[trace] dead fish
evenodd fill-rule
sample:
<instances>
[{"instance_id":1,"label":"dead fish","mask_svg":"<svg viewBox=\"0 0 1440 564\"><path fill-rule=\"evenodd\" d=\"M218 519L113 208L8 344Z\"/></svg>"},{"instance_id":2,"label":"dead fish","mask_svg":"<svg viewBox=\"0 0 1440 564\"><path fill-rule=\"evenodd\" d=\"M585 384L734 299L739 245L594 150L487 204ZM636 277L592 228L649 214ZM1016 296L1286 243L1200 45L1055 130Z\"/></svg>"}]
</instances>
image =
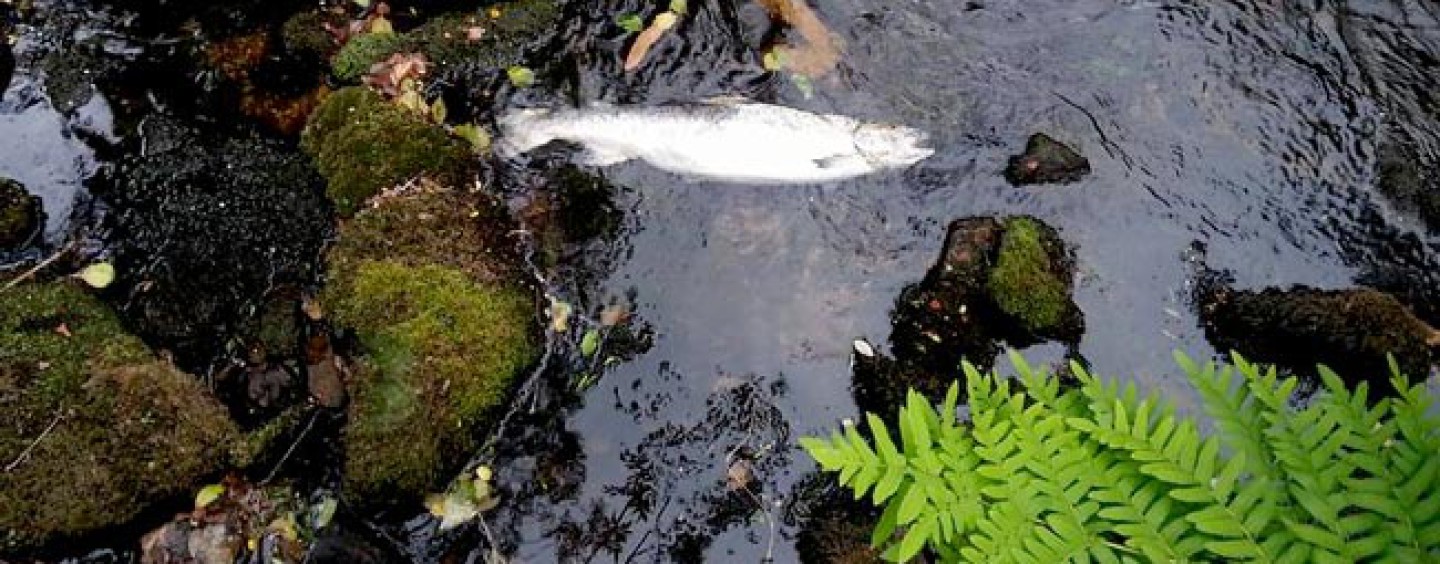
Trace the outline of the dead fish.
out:
<instances>
[{"instance_id":1,"label":"dead fish","mask_svg":"<svg viewBox=\"0 0 1440 564\"><path fill-rule=\"evenodd\" d=\"M496 146L498 154L509 159L557 139L584 146L583 165L606 166L639 159L666 171L702 178L740 183L807 184L847 179L894 168L904 168L932 155L934 150L921 145L928 137L922 132L906 126L864 122L843 115L819 114L786 107L743 100L723 100L696 104L665 106L603 106L575 109L524 109L511 111L499 119L500 138Z\"/></svg>"}]
</instances>

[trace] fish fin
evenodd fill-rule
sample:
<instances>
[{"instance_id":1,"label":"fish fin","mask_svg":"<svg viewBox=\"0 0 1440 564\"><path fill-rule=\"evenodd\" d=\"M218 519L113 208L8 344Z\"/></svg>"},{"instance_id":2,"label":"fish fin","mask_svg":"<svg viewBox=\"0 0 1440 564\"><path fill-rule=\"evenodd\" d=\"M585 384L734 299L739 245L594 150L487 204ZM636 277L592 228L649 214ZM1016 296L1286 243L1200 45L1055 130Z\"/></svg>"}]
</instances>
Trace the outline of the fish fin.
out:
<instances>
[{"instance_id":1,"label":"fish fin","mask_svg":"<svg viewBox=\"0 0 1440 564\"><path fill-rule=\"evenodd\" d=\"M580 164L587 166L598 167L603 167L621 163L632 159L633 157L620 151L606 149L602 149L595 147L586 147L585 151L575 160Z\"/></svg>"},{"instance_id":2,"label":"fish fin","mask_svg":"<svg viewBox=\"0 0 1440 564\"><path fill-rule=\"evenodd\" d=\"M813 160L814 164L821 169L829 169L856 166L869 166L864 158L856 154L839 154Z\"/></svg>"},{"instance_id":3,"label":"fish fin","mask_svg":"<svg viewBox=\"0 0 1440 564\"><path fill-rule=\"evenodd\" d=\"M745 96L737 95L722 95L705 98L699 101L701 104L726 107L735 106L754 102Z\"/></svg>"}]
</instances>

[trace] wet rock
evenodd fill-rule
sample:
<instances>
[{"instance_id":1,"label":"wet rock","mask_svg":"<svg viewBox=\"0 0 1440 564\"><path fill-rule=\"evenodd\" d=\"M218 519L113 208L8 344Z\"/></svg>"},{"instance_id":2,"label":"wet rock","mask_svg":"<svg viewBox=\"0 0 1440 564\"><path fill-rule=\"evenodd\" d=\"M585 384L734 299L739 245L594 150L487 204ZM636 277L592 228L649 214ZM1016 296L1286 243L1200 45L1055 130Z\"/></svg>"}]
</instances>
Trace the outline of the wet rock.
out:
<instances>
[{"instance_id":1,"label":"wet rock","mask_svg":"<svg viewBox=\"0 0 1440 564\"><path fill-rule=\"evenodd\" d=\"M1413 381L1427 377L1440 343L1440 333L1414 316L1412 312L1393 297L1371 289L1323 290L1300 286L1288 289L1268 288L1258 291L1234 290L1221 281L1197 284L1197 301L1201 320L1209 340L1218 350L1234 350L1252 361L1273 364L1299 375L1314 375L1316 364L1324 364L1350 383L1369 382L1372 391L1390 390L1387 355L1393 355L1401 371Z\"/></svg>"},{"instance_id":2,"label":"wet rock","mask_svg":"<svg viewBox=\"0 0 1440 564\"><path fill-rule=\"evenodd\" d=\"M532 291L521 283L514 248L504 238L511 227L496 203L481 194L458 192L427 184L421 190L386 196L345 224L329 259L329 281L321 297L335 326L353 330L361 348L354 364L349 419L346 431L345 492L359 503L372 504L415 499L445 480L447 470L472 452L476 432L505 400L517 378L535 359L540 349Z\"/></svg>"},{"instance_id":3,"label":"wet rock","mask_svg":"<svg viewBox=\"0 0 1440 564\"><path fill-rule=\"evenodd\" d=\"M333 352L328 336L321 334L312 336L307 347L307 389L311 397L317 404L327 408L337 409L343 407L347 397L342 361Z\"/></svg>"},{"instance_id":4,"label":"wet rock","mask_svg":"<svg viewBox=\"0 0 1440 564\"><path fill-rule=\"evenodd\" d=\"M327 192L338 210L345 215L353 214L371 197L383 190L423 176L447 185L463 185L479 164L470 146L414 112L400 108L366 88L350 87L338 91L326 99L311 117L301 139L301 146L313 157L317 167L328 182Z\"/></svg>"},{"instance_id":5,"label":"wet rock","mask_svg":"<svg viewBox=\"0 0 1440 564\"><path fill-rule=\"evenodd\" d=\"M315 526L326 526L333 515L333 505L320 516L321 511L310 511L285 487L260 488L232 475L221 481L224 492L204 506L176 516L174 520L146 534L141 541L141 564L230 563L245 555L255 562L301 562L306 554L306 544L302 539L312 537ZM322 517L327 522L319 523L316 517Z\"/></svg>"},{"instance_id":6,"label":"wet rock","mask_svg":"<svg viewBox=\"0 0 1440 564\"><path fill-rule=\"evenodd\" d=\"M3 99L5 91L7 90L12 79L16 64L12 49L8 42L4 40L6 26L0 23L0 99Z\"/></svg>"},{"instance_id":7,"label":"wet rock","mask_svg":"<svg viewBox=\"0 0 1440 564\"><path fill-rule=\"evenodd\" d=\"M881 516L881 511L866 499L856 500L853 495L823 474L807 474L797 486L785 515L787 522L793 522L799 526L795 548L801 562L807 564L878 564L885 561L880 557L881 551L869 545L872 533Z\"/></svg>"},{"instance_id":8,"label":"wet rock","mask_svg":"<svg viewBox=\"0 0 1440 564\"><path fill-rule=\"evenodd\" d=\"M220 108L238 109L241 114L257 122L270 131L286 137L298 136L308 117L331 92L319 79L322 73L320 61L312 57L295 55L277 48L271 34L266 29L254 32L211 42L205 46L203 65L216 72L225 83L213 91Z\"/></svg>"},{"instance_id":9,"label":"wet rock","mask_svg":"<svg viewBox=\"0 0 1440 564\"><path fill-rule=\"evenodd\" d=\"M958 219L950 224L941 255L921 282L904 288L892 313L891 345L896 358L894 362L872 353L874 346L857 347L852 388L861 409L887 415L903 402L907 388L916 388L937 402L959 374L962 363L968 361L983 370L991 367L1003 344L1019 348L1053 340L1065 345L1072 356L1084 331L1083 314L1073 300L1074 257L1054 229L1029 215L1005 218L977 217Z\"/></svg>"},{"instance_id":10,"label":"wet rock","mask_svg":"<svg viewBox=\"0 0 1440 564\"><path fill-rule=\"evenodd\" d=\"M227 465L243 463L249 453L225 410L195 379L157 360L139 340L125 333L111 311L77 287L64 283L25 284L7 291L0 303L0 407L7 423L0 427L0 461L7 465L0 477L0 553L29 549L123 523L159 501L192 491L199 479Z\"/></svg>"},{"instance_id":11,"label":"wet rock","mask_svg":"<svg viewBox=\"0 0 1440 564\"><path fill-rule=\"evenodd\" d=\"M1042 133L1036 133L1029 138L1024 153L1011 157L1004 174L1009 183L1019 186L1023 185L1049 183L1071 183L1079 180L1091 172L1089 161L1070 147Z\"/></svg>"},{"instance_id":12,"label":"wet rock","mask_svg":"<svg viewBox=\"0 0 1440 564\"><path fill-rule=\"evenodd\" d=\"M442 70L463 67L501 69L525 63L524 57L537 39L549 36L560 22L560 4L547 0L519 0L497 5L498 18L482 17L470 11L438 16L405 35L412 49L423 53Z\"/></svg>"},{"instance_id":13,"label":"wet rock","mask_svg":"<svg viewBox=\"0 0 1440 564\"><path fill-rule=\"evenodd\" d=\"M38 236L43 230L45 223L45 216L39 198L29 194L21 184L12 180L0 178L0 252L16 250L38 240Z\"/></svg>"},{"instance_id":14,"label":"wet rock","mask_svg":"<svg viewBox=\"0 0 1440 564\"><path fill-rule=\"evenodd\" d=\"M322 242L330 233L332 221L316 175L304 158L262 141L207 137L162 118L144 124L146 152L125 160L113 174L113 185L101 187L100 194L112 207L110 240L120 276L116 294L123 314L140 334L173 351L182 366L207 366L217 353L241 343L232 339L246 330L250 317L263 308L274 288L310 284L315 277Z\"/></svg>"}]
</instances>

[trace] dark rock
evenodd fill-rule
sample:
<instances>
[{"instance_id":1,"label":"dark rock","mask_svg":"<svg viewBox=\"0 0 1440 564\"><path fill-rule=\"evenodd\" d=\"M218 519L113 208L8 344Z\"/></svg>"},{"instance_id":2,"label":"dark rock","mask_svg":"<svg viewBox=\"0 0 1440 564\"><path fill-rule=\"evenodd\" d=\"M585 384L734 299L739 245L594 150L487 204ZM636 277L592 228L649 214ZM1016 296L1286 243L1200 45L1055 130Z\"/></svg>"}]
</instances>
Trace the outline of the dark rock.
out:
<instances>
[{"instance_id":1,"label":"dark rock","mask_svg":"<svg viewBox=\"0 0 1440 564\"><path fill-rule=\"evenodd\" d=\"M1323 290L1299 286L1289 289L1269 288L1259 291L1234 290L1220 280L1197 285L1200 317L1208 339L1218 350L1233 350L1256 362L1270 363L1302 376L1314 376L1316 364L1323 364L1334 370L1349 383L1369 382L1372 390L1389 390L1390 372L1387 355L1393 355L1402 373L1413 380L1427 377L1440 339L1440 333L1414 316L1412 312L1392 296L1370 289Z\"/></svg>"},{"instance_id":2,"label":"dark rock","mask_svg":"<svg viewBox=\"0 0 1440 564\"><path fill-rule=\"evenodd\" d=\"M796 538L796 549L800 562L807 564L879 564L886 561L880 557L881 551L869 545L872 532L881 518L881 511L866 499L857 500L849 490L838 485L830 475L816 472L805 476L796 486L785 513L786 520L795 522L800 528Z\"/></svg>"},{"instance_id":3,"label":"dark rock","mask_svg":"<svg viewBox=\"0 0 1440 564\"><path fill-rule=\"evenodd\" d=\"M876 355L856 355L852 388L861 409L887 414L903 402L907 388L915 388L936 402L943 397L950 383L960 376L962 362L968 362L983 370L990 369L1003 343L1013 347L1025 347L1048 341L1060 342L1073 357L1084 330L1083 314L1072 299L1074 258L1055 230L1034 217L1018 216L1001 219L986 217L964 218L951 223L940 257L921 282L905 287L891 315L892 329L890 339L896 360L891 362Z\"/></svg>"},{"instance_id":4,"label":"dark rock","mask_svg":"<svg viewBox=\"0 0 1440 564\"><path fill-rule=\"evenodd\" d=\"M318 177L303 156L285 152L274 144L248 139L211 138L161 119L144 124L146 152L123 161L113 175L113 186L101 186L100 195L112 206L110 239L120 277L115 288L124 317L144 337L175 352L177 361L201 371L226 347L244 344L237 340L276 287L310 285L316 277L321 245L331 231L331 220Z\"/></svg>"},{"instance_id":5,"label":"dark rock","mask_svg":"<svg viewBox=\"0 0 1440 564\"><path fill-rule=\"evenodd\" d=\"M0 252L15 250L39 240L38 235L44 230L45 218L40 199L28 193L20 183L0 177Z\"/></svg>"},{"instance_id":6,"label":"dark rock","mask_svg":"<svg viewBox=\"0 0 1440 564\"><path fill-rule=\"evenodd\" d=\"M1070 147L1042 133L1036 133L1029 138L1024 153L1011 157L1004 173L1005 177L1010 183L1018 186L1023 185L1047 183L1069 183L1077 181L1092 172L1088 160Z\"/></svg>"},{"instance_id":7,"label":"dark rock","mask_svg":"<svg viewBox=\"0 0 1440 564\"><path fill-rule=\"evenodd\" d=\"M5 26L0 23L0 99L3 99L4 92L7 90L12 79L16 64L13 52L8 42L4 41L4 34Z\"/></svg>"}]
</instances>

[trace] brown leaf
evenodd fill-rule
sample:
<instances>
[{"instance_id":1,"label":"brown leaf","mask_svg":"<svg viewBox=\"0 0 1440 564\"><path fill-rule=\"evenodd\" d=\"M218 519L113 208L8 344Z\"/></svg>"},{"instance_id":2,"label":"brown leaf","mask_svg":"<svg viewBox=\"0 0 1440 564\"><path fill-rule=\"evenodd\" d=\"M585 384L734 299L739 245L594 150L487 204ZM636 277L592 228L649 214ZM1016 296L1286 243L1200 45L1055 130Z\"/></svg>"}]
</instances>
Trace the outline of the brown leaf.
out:
<instances>
[{"instance_id":1,"label":"brown leaf","mask_svg":"<svg viewBox=\"0 0 1440 564\"><path fill-rule=\"evenodd\" d=\"M647 28L638 34L628 53L624 63L624 70L629 71L633 70L641 64L654 44L672 27L678 22L678 15L668 11L658 14Z\"/></svg>"}]
</instances>

